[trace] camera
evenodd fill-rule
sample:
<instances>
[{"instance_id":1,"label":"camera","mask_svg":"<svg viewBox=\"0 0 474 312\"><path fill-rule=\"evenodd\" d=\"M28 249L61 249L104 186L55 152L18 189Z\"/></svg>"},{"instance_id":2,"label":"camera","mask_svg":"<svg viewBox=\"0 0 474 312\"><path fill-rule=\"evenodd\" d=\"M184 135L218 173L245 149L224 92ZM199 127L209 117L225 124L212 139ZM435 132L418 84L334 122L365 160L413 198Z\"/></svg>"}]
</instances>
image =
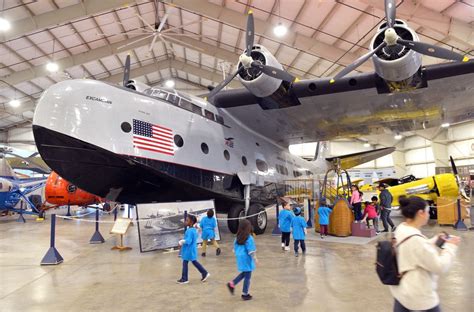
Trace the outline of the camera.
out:
<instances>
[{"instance_id":1,"label":"camera","mask_svg":"<svg viewBox=\"0 0 474 312\"><path fill-rule=\"evenodd\" d=\"M442 248L445 243L445 239L449 239L449 237L450 237L448 233L443 231L442 233L445 234L445 238L443 239L441 235L437 239L435 244L440 248Z\"/></svg>"}]
</instances>

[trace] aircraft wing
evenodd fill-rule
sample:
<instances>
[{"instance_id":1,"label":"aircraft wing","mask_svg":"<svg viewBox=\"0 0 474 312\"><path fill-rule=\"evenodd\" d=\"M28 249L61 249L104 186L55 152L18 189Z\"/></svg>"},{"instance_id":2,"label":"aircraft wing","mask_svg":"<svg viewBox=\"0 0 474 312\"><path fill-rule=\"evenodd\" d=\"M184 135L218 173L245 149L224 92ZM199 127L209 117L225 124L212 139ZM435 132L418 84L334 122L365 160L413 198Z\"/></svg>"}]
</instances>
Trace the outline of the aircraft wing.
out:
<instances>
[{"instance_id":1,"label":"aircraft wing","mask_svg":"<svg viewBox=\"0 0 474 312\"><path fill-rule=\"evenodd\" d=\"M333 139L341 137L359 137L363 135L402 132L438 126L444 122L455 123L474 118L474 61L462 63L457 62L427 66L420 70L427 86L410 91L388 93L387 84L373 72L342 78L333 84L329 83L329 78L302 81L294 83L284 101L276 102L269 98L258 99L245 89L222 91L216 95L213 101L214 105L223 109L251 129L283 145Z\"/></svg>"}]
</instances>

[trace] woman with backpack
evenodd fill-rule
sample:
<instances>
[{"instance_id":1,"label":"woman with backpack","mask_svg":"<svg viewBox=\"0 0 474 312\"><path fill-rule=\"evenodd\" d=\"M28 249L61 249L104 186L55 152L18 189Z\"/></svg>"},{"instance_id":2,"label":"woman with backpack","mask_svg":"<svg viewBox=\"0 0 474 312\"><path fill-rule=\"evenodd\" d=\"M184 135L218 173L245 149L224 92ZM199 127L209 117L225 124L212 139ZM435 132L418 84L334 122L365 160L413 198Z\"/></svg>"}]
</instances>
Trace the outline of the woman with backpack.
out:
<instances>
[{"instance_id":1,"label":"woman with backpack","mask_svg":"<svg viewBox=\"0 0 474 312\"><path fill-rule=\"evenodd\" d=\"M440 234L430 239L425 237L420 230L429 221L429 205L420 197L412 196L408 198L403 196L399 200L401 211L406 220L398 226L395 232L396 247L398 268L401 278L398 285L389 287L395 299L393 312L419 311L436 312L441 311L439 297L437 293L437 282L439 275L447 272L452 265L457 248L460 242L460 238L456 236L450 236L446 234Z\"/></svg>"}]
</instances>

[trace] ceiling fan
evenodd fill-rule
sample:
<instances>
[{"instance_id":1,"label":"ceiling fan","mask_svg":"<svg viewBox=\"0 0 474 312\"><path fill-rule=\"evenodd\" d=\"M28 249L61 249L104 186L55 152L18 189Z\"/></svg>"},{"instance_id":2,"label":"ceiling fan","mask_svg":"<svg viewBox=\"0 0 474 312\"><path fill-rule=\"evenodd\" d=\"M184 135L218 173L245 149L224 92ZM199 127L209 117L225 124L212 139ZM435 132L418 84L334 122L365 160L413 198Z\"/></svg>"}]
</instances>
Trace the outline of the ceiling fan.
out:
<instances>
[{"instance_id":1,"label":"ceiling fan","mask_svg":"<svg viewBox=\"0 0 474 312\"><path fill-rule=\"evenodd\" d=\"M136 15L143 23L145 27L129 31L125 31L117 34L112 34L98 33L97 35L103 36L120 35L126 34L129 35L145 35L145 36L133 41L118 47L117 49L120 50L139 42L151 39L148 49L148 54L152 51L157 41L162 41L167 50L174 51L170 43L176 43L183 46L191 48L195 50L204 51L179 39L180 37L197 38L203 38L201 37L211 38L208 36L189 33L178 33L176 31L195 24L201 23L201 20L189 22L175 27L164 27L170 14L166 13L160 21L159 18L158 1L155 0L155 20L154 25L149 24L144 18L137 14Z\"/></svg>"}]
</instances>

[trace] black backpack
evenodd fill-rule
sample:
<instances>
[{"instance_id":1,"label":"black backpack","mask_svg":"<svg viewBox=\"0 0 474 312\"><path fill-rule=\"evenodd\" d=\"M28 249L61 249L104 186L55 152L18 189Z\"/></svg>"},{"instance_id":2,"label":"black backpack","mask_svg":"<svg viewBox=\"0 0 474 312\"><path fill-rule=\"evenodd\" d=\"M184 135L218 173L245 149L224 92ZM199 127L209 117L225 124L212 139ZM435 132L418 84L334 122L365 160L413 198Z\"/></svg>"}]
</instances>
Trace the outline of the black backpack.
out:
<instances>
[{"instance_id":1,"label":"black backpack","mask_svg":"<svg viewBox=\"0 0 474 312\"><path fill-rule=\"evenodd\" d=\"M376 271L378 276L382 283L386 285L398 285L404 272L400 273L398 269L397 259L396 254L396 248L413 236L422 236L418 234L414 234L407 237L397 244L394 236L390 242L390 240L378 242L377 247L376 260Z\"/></svg>"}]
</instances>

